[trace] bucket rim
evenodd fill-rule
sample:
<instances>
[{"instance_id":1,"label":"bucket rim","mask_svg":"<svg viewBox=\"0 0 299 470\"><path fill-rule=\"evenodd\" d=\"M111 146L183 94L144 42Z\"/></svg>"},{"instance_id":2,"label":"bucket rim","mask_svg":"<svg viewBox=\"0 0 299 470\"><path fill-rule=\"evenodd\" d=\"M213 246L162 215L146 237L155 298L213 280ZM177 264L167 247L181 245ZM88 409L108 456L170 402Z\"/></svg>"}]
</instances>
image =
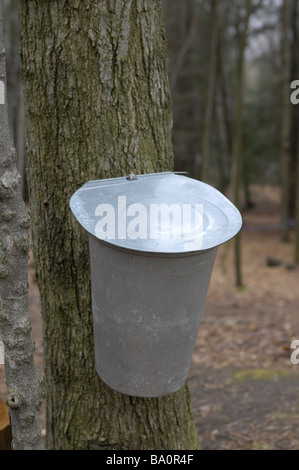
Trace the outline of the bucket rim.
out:
<instances>
[{"instance_id":1,"label":"bucket rim","mask_svg":"<svg viewBox=\"0 0 299 470\"><path fill-rule=\"evenodd\" d=\"M217 247L233 238L240 230L242 226L242 218L239 211L228 198L215 188L205 183L175 172L156 173L136 175L105 179L88 181L73 194L70 200L70 206L72 213L85 230L105 245L136 253L169 255L194 254ZM153 239L148 236L144 238L130 239L126 234L126 238L104 238L97 233L96 228L99 217L95 212L100 205L111 205L115 211L121 213L118 204L122 196L126 204L123 208L127 214L127 208L136 204L149 210L155 204L161 208L162 204L174 209L174 205L182 210L188 203L197 209L202 207L202 232L197 231L194 239L194 232L189 231L186 237L184 233L184 213L179 219L181 232L181 238L171 237L171 231L165 232L170 234L168 239ZM157 226L162 224L162 213ZM192 237L195 242L191 243Z\"/></svg>"}]
</instances>

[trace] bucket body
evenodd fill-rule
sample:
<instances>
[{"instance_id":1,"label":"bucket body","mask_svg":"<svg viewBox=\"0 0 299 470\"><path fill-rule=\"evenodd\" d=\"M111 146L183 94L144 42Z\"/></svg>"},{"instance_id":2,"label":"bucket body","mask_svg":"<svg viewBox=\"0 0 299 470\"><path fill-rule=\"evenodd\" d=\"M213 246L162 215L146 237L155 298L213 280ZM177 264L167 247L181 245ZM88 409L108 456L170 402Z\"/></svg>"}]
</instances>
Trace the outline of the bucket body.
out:
<instances>
[{"instance_id":1,"label":"bucket body","mask_svg":"<svg viewBox=\"0 0 299 470\"><path fill-rule=\"evenodd\" d=\"M199 252L169 255L135 252L131 250L116 248L89 234L94 338L96 370L103 381L116 391L133 396L146 397L156 397L175 392L185 384L187 378L202 313L217 251L217 247Z\"/></svg>"},{"instance_id":2,"label":"bucket body","mask_svg":"<svg viewBox=\"0 0 299 470\"><path fill-rule=\"evenodd\" d=\"M70 205L73 214L89 235L95 362L97 373L112 389L131 396L158 397L177 391L186 382L218 246L231 239L241 228L242 220L238 209L219 191L207 184L181 175L167 172L88 181L71 196Z\"/></svg>"}]
</instances>

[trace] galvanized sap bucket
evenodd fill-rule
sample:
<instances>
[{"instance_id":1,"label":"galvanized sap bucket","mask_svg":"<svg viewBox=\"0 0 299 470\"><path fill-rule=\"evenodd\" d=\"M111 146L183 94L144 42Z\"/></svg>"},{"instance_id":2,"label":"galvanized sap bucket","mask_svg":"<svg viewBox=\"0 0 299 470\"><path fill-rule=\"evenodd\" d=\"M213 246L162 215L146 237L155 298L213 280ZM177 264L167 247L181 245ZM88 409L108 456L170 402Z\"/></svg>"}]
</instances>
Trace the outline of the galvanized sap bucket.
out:
<instances>
[{"instance_id":1,"label":"galvanized sap bucket","mask_svg":"<svg viewBox=\"0 0 299 470\"><path fill-rule=\"evenodd\" d=\"M202 313L218 246L231 238L240 230L242 222L240 214L233 204L217 190L206 184L175 173L156 173L88 182L73 194L70 203L71 211L89 234L95 355L96 370L104 382L117 391L133 396L150 397L162 396L176 391L183 386L187 378Z\"/></svg>"}]
</instances>

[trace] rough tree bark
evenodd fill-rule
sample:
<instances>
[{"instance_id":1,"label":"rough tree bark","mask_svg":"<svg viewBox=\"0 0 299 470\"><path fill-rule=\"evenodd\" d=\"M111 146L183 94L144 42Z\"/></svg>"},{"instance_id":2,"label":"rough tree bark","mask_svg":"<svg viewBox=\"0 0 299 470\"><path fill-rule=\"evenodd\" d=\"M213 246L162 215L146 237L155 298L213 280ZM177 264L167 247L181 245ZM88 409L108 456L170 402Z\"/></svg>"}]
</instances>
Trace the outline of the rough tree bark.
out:
<instances>
[{"instance_id":1,"label":"rough tree bark","mask_svg":"<svg viewBox=\"0 0 299 470\"><path fill-rule=\"evenodd\" d=\"M32 216L33 244L38 283L40 289L44 327L44 342L47 407L47 446L53 449L195 449L198 445L187 384L178 392L162 398L152 399L135 398L114 392L101 381L95 373L90 290L89 258L87 238L76 221L72 218L69 206L70 195L85 182L92 179L119 176L132 172L143 173L170 170L173 166L171 138L172 112L167 73L167 58L160 0L82 0L53 0L49 2L20 0L21 41L26 112L30 199Z\"/></svg>"},{"instance_id":2,"label":"rough tree bark","mask_svg":"<svg viewBox=\"0 0 299 470\"><path fill-rule=\"evenodd\" d=\"M9 128L7 106L7 96L5 96L4 104L0 104L0 336L5 346L5 368L7 391L7 403L10 408L10 414L12 429L12 447L16 450L35 450L43 448L40 429L38 413L41 405L41 375L35 366L33 357L34 345L31 335L31 326L28 311L28 265L29 247L28 238L29 218L28 213L21 195L20 177L17 171L16 162L16 154ZM2 3L0 1L0 79L6 91L5 51L3 37Z\"/></svg>"}]
</instances>

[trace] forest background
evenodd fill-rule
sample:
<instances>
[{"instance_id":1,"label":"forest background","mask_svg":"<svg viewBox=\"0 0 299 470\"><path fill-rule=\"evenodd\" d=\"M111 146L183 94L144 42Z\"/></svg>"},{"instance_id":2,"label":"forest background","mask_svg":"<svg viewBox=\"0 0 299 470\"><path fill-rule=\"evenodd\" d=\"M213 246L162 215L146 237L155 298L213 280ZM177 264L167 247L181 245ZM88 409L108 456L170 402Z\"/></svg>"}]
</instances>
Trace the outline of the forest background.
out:
<instances>
[{"instance_id":1,"label":"forest background","mask_svg":"<svg viewBox=\"0 0 299 470\"><path fill-rule=\"evenodd\" d=\"M230 1L182 0L163 0L164 16L168 43L169 77L173 104L173 141L176 171L187 171L190 176L208 182L231 198L242 212L244 223L238 246L233 242L220 250L212 280L204 316L193 358L190 382L196 423L203 448L281 448L299 448L298 425L299 420L298 397L298 365L291 362L291 342L299 338L298 304L299 224L299 161L298 118L299 106L296 102L296 82L299 78L299 2L295 0ZM10 123L18 157L18 166L22 179L24 200L28 199L26 182L25 129L18 35L17 0L4 0L5 34L7 54L8 98ZM29 266L30 304L36 347L36 359L42 369L41 323L38 291L34 276L34 264L32 257ZM1 369L1 395L5 396L5 388Z\"/></svg>"}]
</instances>

